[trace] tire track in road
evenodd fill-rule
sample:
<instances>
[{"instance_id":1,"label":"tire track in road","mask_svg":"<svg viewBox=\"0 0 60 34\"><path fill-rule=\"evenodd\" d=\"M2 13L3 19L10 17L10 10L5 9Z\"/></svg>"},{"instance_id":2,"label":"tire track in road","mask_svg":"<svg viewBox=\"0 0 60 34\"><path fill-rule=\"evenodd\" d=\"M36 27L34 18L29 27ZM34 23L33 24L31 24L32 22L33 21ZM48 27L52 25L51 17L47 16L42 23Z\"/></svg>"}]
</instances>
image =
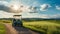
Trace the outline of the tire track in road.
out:
<instances>
[{"instance_id":1,"label":"tire track in road","mask_svg":"<svg viewBox=\"0 0 60 34\"><path fill-rule=\"evenodd\" d=\"M4 24L6 27L7 34L40 34L38 33L33 31L23 27L11 27L13 26L9 23L4 23Z\"/></svg>"},{"instance_id":2,"label":"tire track in road","mask_svg":"<svg viewBox=\"0 0 60 34\"><path fill-rule=\"evenodd\" d=\"M4 24L6 27L6 34L18 34L18 32L14 29L10 23L4 23Z\"/></svg>"}]
</instances>

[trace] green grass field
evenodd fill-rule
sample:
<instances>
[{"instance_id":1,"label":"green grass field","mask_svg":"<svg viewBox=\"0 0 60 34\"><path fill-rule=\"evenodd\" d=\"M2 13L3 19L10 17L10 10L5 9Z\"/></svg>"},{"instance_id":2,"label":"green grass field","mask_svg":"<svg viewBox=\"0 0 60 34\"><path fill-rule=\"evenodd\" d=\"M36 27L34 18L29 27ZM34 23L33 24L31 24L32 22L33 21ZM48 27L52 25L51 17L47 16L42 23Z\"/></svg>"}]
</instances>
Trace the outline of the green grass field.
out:
<instances>
[{"instance_id":1,"label":"green grass field","mask_svg":"<svg viewBox=\"0 0 60 34\"><path fill-rule=\"evenodd\" d=\"M6 32L5 26L1 23L0 24L0 34L5 34Z\"/></svg>"},{"instance_id":2,"label":"green grass field","mask_svg":"<svg viewBox=\"0 0 60 34\"><path fill-rule=\"evenodd\" d=\"M2 23L12 23L12 21L10 20L6 20L2 19L4 20L0 20L0 34L6 34L6 28L4 24Z\"/></svg>"},{"instance_id":3,"label":"green grass field","mask_svg":"<svg viewBox=\"0 0 60 34\"><path fill-rule=\"evenodd\" d=\"M60 20L40 20L40 21L25 21L23 20L23 26L30 29L39 32L40 34L60 34ZM0 22L3 22L3 23L12 23L12 21L9 20L1 20ZM1 30L2 32L0 32L1 33L3 34L5 32L5 28L4 25L0 25L0 28L1 28L1 26L3 27ZM3 32L3 33L2 32Z\"/></svg>"},{"instance_id":4,"label":"green grass field","mask_svg":"<svg viewBox=\"0 0 60 34\"><path fill-rule=\"evenodd\" d=\"M40 34L60 34L60 20L41 20L43 21L38 21L26 22L26 21L23 23L24 27L34 30L40 32Z\"/></svg>"}]
</instances>

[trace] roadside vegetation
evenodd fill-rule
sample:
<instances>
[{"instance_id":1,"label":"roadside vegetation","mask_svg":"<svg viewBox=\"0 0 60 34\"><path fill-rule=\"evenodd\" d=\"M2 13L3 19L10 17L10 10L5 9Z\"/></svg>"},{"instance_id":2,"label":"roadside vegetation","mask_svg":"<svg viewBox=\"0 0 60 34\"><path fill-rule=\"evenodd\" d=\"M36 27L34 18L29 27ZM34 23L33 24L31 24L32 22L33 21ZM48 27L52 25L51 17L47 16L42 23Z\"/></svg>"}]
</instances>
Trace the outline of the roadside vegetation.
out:
<instances>
[{"instance_id":1,"label":"roadside vegetation","mask_svg":"<svg viewBox=\"0 0 60 34\"><path fill-rule=\"evenodd\" d=\"M12 23L12 20L0 20L1 23Z\"/></svg>"},{"instance_id":2,"label":"roadside vegetation","mask_svg":"<svg viewBox=\"0 0 60 34\"><path fill-rule=\"evenodd\" d=\"M5 26L1 23L0 24L0 34L6 34L6 30Z\"/></svg>"},{"instance_id":3,"label":"roadside vegetation","mask_svg":"<svg viewBox=\"0 0 60 34\"><path fill-rule=\"evenodd\" d=\"M38 21L34 20L29 21L31 20L27 21L29 20L26 21L26 20L21 21L23 22L23 26L30 29L40 33L41 34L60 34L60 20L36 20ZM0 22L5 23L12 23L12 20L0 20ZM5 28L3 24L1 24L0 27L0 29L2 25L2 27L1 31L3 31L0 33L4 34L2 32L5 32Z\"/></svg>"},{"instance_id":4,"label":"roadside vegetation","mask_svg":"<svg viewBox=\"0 0 60 34\"><path fill-rule=\"evenodd\" d=\"M29 22L27 21L26 23L26 21L23 23L24 27L25 27L38 32L41 34L60 34L60 20L42 20L40 21L33 21Z\"/></svg>"},{"instance_id":5,"label":"roadside vegetation","mask_svg":"<svg viewBox=\"0 0 60 34\"><path fill-rule=\"evenodd\" d=\"M6 34L6 28L4 24L2 23L11 23L13 21L9 20L3 20L5 19L1 20L0 21L0 34Z\"/></svg>"}]
</instances>

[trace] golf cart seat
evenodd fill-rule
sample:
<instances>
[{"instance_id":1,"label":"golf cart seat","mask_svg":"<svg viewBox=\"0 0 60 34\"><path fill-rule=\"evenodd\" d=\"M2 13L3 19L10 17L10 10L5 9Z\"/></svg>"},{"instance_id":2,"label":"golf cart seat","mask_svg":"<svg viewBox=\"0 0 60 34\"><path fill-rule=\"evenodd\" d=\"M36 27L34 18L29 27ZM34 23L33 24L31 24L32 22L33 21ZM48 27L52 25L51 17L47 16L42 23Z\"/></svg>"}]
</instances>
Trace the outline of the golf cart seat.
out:
<instances>
[{"instance_id":1,"label":"golf cart seat","mask_svg":"<svg viewBox=\"0 0 60 34\"><path fill-rule=\"evenodd\" d=\"M23 25L22 26L22 21L19 19L13 19L12 27L13 26L17 26L22 27Z\"/></svg>"}]
</instances>

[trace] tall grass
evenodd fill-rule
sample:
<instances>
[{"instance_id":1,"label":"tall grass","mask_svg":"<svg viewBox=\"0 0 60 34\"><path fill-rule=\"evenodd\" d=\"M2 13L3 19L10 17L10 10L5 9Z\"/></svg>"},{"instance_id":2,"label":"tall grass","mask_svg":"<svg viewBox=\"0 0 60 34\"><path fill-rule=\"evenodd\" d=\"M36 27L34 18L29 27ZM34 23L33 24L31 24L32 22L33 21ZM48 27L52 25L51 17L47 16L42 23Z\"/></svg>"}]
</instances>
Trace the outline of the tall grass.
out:
<instances>
[{"instance_id":1,"label":"tall grass","mask_svg":"<svg viewBox=\"0 0 60 34\"><path fill-rule=\"evenodd\" d=\"M0 20L0 23L12 23L12 20Z\"/></svg>"},{"instance_id":2,"label":"tall grass","mask_svg":"<svg viewBox=\"0 0 60 34\"><path fill-rule=\"evenodd\" d=\"M6 34L6 31L5 27L1 22L0 24L0 34Z\"/></svg>"},{"instance_id":3,"label":"tall grass","mask_svg":"<svg viewBox=\"0 0 60 34\"><path fill-rule=\"evenodd\" d=\"M27 28L31 29L40 33L41 34L60 34L60 20L41 20L39 21L23 21L23 26ZM8 20L3 20L0 22L7 23L12 23L12 21ZM4 25L3 28L4 30ZM4 31L3 29L2 31ZM1 27L1 26L0 25L0 27Z\"/></svg>"},{"instance_id":4,"label":"tall grass","mask_svg":"<svg viewBox=\"0 0 60 34\"><path fill-rule=\"evenodd\" d=\"M26 27L33 30L40 32L40 34L60 34L60 24L56 23L57 22L53 20L51 21L41 21L29 22L25 22L23 23L24 27Z\"/></svg>"}]
</instances>

